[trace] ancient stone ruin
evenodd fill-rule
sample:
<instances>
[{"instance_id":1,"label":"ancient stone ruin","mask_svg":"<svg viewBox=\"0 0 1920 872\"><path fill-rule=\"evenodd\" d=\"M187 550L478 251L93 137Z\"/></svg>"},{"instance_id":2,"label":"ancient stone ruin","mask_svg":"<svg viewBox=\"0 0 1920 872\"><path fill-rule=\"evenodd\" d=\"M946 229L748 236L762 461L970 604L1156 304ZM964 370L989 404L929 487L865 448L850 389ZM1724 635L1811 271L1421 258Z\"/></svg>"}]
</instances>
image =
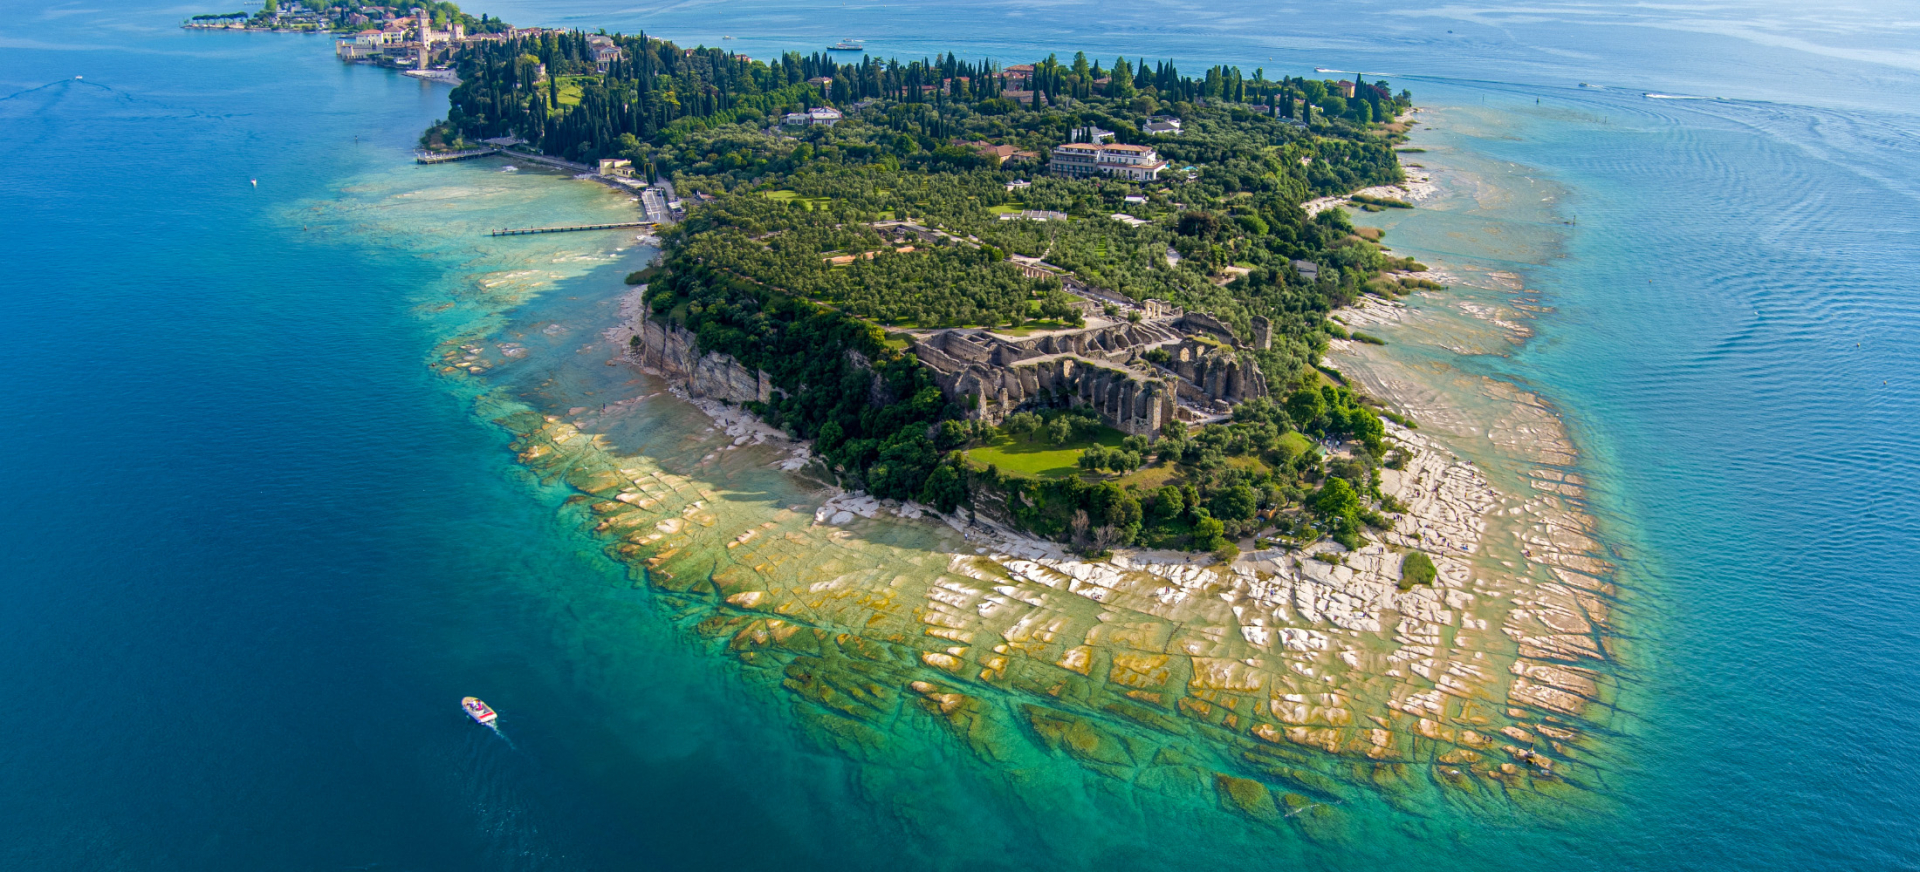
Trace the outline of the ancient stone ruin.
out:
<instances>
[{"instance_id":1,"label":"ancient stone ruin","mask_svg":"<svg viewBox=\"0 0 1920 872\"><path fill-rule=\"evenodd\" d=\"M918 336L911 350L930 368L949 399L967 403L972 417L995 424L1022 408L1062 405L1090 407L1112 426L1128 434L1158 436L1169 421L1210 422L1230 414L1232 405L1269 394L1267 383L1248 350L1227 325L1204 313L1182 313L1168 317L1019 339L1000 336L984 330L951 329ZM1270 324L1257 317L1252 325L1256 346L1270 341ZM1157 349L1165 352L1164 362L1149 361L1147 354Z\"/></svg>"}]
</instances>

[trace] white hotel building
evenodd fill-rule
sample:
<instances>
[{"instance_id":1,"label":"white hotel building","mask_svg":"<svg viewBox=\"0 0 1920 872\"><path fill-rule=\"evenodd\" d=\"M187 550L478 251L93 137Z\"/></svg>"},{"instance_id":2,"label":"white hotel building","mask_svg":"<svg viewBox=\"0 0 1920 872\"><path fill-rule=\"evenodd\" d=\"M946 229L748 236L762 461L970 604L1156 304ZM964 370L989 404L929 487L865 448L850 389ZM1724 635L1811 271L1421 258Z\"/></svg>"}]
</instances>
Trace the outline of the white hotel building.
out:
<instances>
[{"instance_id":1,"label":"white hotel building","mask_svg":"<svg viewBox=\"0 0 1920 872\"><path fill-rule=\"evenodd\" d=\"M1160 172L1168 166L1151 146L1123 144L1067 143L1054 148L1051 153L1049 169L1054 175L1068 177L1088 177L1101 174L1137 181L1157 180Z\"/></svg>"}]
</instances>

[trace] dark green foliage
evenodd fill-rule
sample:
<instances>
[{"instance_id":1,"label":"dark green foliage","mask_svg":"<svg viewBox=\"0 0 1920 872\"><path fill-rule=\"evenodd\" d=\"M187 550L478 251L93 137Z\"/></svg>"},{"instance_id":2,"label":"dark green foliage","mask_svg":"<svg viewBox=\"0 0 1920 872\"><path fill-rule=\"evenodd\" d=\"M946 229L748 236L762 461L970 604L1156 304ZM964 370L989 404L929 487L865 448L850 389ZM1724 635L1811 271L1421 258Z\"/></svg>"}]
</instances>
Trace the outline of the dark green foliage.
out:
<instances>
[{"instance_id":1,"label":"dark green foliage","mask_svg":"<svg viewBox=\"0 0 1920 872\"><path fill-rule=\"evenodd\" d=\"M1363 525L1360 516L1362 506L1359 496L1344 478L1329 477L1319 492L1313 497L1312 508L1325 524L1328 534L1335 540L1350 550L1357 550L1363 543L1359 535Z\"/></svg>"},{"instance_id":2,"label":"dark green foliage","mask_svg":"<svg viewBox=\"0 0 1920 872\"><path fill-rule=\"evenodd\" d=\"M1402 576L1398 584L1399 590L1406 591L1419 584L1431 584L1437 576L1437 568L1428 555L1420 551L1413 551L1407 555L1402 564Z\"/></svg>"},{"instance_id":3,"label":"dark green foliage","mask_svg":"<svg viewBox=\"0 0 1920 872\"><path fill-rule=\"evenodd\" d=\"M1236 484L1213 493L1209 503L1209 508L1213 516L1230 521L1244 521L1252 518L1257 507L1257 496L1251 487L1245 484Z\"/></svg>"},{"instance_id":4,"label":"dark green foliage","mask_svg":"<svg viewBox=\"0 0 1920 872\"><path fill-rule=\"evenodd\" d=\"M1078 461L1080 468L1089 471L1103 471L1122 474L1138 469L1144 463L1141 454L1135 451L1095 446L1084 451Z\"/></svg>"},{"instance_id":5,"label":"dark green foliage","mask_svg":"<svg viewBox=\"0 0 1920 872\"><path fill-rule=\"evenodd\" d=\"M1375 412L1360 404L1360 397L1348 388L1324 385L1318 388L1301 388L1289 396L1286 402L1287 414L1303 432L1324 437L1356 439L1377 455L1383 451L1384 428Z\"/></svg>"},{"instance_id":6,"label":"dark green foliage","mask_svg":"<svg viewBox=\"0 0 1920 872\"><path fill-rule=\"evenodd\" d=\"M1082 452L1082 475L1041 481L962 467L956 452L995 434L945 401L928 371L883 328L1082 324L1083 315L1057 279L1025 276L1008 256L1042 257L1084 282L1136 300L1157 299L1214 315L1245 337L1255 315L1272 323L1273 348L1252 353L1273 385L1306 383L1327 344L1327 313L1367 292L1382 271L1402 265L1359 236L1342 209L1307 218L1303 201L1403 179L1389 141L1362 129L1409 104L1364 82L1353 101L1327 102L1327 82L1251 78L1222 65L1195 79L1154 61L1038 61L1031 85L1047 102L1006 99L990 66L947 55L908 63L789 54L770 63L638 37L612 37L624 55L597 75L585 33L550 33L463 48L448 118L430 134L441 145L511 134L566 159L627 158L649 178L669 175L683 197L708 197L666 235L664 266L627 277L648 284L653 317L691 330L701 351L721 352L767 374L777 391L755 411L806 439L846 482L883 498L916 499L943 511L996 492L1016 525L1092 552L1131 543L1229 553L1234 541L1272 524L1303 532L1307 499L1340 483L1356 502L1327 520L1350 543L1374 513L1370 464L1328 471L1304 434L1381 449L1381 423L1343 386L1243 404L1228 423L1191 429L1174 422L1158 442L1139 437ZM1150 142L1177 167L1196 166L1198 178L1152 184L1034 177L1035 168L1000 164L967 142L1006 144L1043 155L1086 124L1115 131L1122 142ZM1009 417L1000 429L1028 440L1066 446L1087 439L1093 418L1045 404ZM1170 465L1177 485L1138 490L1113 480L1152 462ZM833 127L781 125L784 113L833 104L847 114ZM1180 137L1150 137L1143 128L1156 113L1176 114L1184 123ZM1006 210L1061 211L1070 221L998 220ZM1248 274L1224 286L1213 278L1236 264ZM1148 222L1133 227L1106 217L1121 210ZM1294 261L1318 264L1318 279L1306 282Z\"/></svg>"},{"instance_id":7,"label":"dark green foliage","mask_svg":"<svg viewBox=\"0 0 1920 872\"><path fill-rule=\"evenodd\" d=\"M941 512L951 512L968 497L964 476L952 463L943 463L935 468L927 478L920 495L919 500Z\"/></svg>"},{"instance_id":8,"label":"dark green foliage","mask_svg":"<svg viewBox=\"0 0 1920 872\"><path fill-rule=\"evenodd\" d=\"M1355 194L1348 197L1351 202L1381 207L1409 209L1413 208L1412 204L1400 199L1370 196L1370 195Z\"/></svg>"}]
</instances>

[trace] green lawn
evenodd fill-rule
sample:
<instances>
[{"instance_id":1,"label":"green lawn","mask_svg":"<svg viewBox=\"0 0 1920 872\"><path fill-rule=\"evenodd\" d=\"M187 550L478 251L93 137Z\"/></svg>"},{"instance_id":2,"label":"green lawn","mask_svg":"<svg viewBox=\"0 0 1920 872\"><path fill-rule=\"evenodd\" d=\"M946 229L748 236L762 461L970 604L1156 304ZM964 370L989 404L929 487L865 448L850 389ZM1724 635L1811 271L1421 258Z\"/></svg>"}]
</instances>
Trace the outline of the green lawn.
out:
<instances>
[{"instance_id":1,"label":"green lawn","mask_svg":"<svg viewBox=\"0 0 1920 872\"><path fill-rule=\"evenodd\" d=\"M1069 325L1057 320L1049 319L1035 319L1026 322L1018 327L1011 327L1003 325L991 328L993 333L1015 337L1026 337L1038 332L1054 331L1066 329L1070 329Z\"/></svg>"},{"instance_id":2,"label":"green lawn","mask_svg":"<svg viewBox=\"0 0 1920 872\"><path fill-rule=\"evenodd\" d=\"M1061 478L1079 474L1078 459L1083 450L1096 444L1108 447L1119 447L1124 437L1120 431L1103 426L1094 438L1056 446L1043 440L1018 439L1008 436L998 436L991 443L968 450L967 456L980 465L993 464L1005 473L1042 478Z\"/></svg>"},{"instance_id":3,"label":"green lawn","mask_svg":"<svg viewBox=\"0 0 1920 872\"><path fill-rule=\"evenodd\" d=\"M832 200L828 197L803 197L793 190L760 191L761 196L778 201L799 201L810 211L825 208Z\"/></svg>"},{"instance_id":4,"label":"green lawn","mask_svg":"<svg viewBox=\"0 0 1920 872\"><path fill-rule=\"evenodd\" d=\"M1178 472L1172 463L1161 461L1120 477L1116 481L1123 486L1130 486L1145 490L1153 490L1170 483L1178 476Z\"/></svg>"},{"instance_id":5,"label":"green lawn","mask_svg":"<svg viewBox=\"0 0 1920 872\"><path fill-rule=\"evenodd\" d=\"M1279 443L1283 451L1290 457L1294 457L1311 452L1314 447L1313 441L1308 437L1296 431L1289 431L1280 437Z\"/></svg>"},{"instance_id":6,"label":"green lawn","mask_svg":"<svg viewBox=\"0 0 1920 872\"><path fill-rule=\"evenodd\" d=\"M585 79L598 78L597 76L561 76L554 79L557 86L557 106L577 106L582 98L583 90L581 82Z\"/></svg>"},{"instance_id":7,"label":"green lawn","mask_svg":"<svg viewBox=\"0 0 1920 872\"><path fill-rule=\"evenodd\" d=\"M1025 211L1028 207L1023 203L1011 203L989 207L990 214L1001 214L1014 213Z\"/></svg>"}]
</instances>

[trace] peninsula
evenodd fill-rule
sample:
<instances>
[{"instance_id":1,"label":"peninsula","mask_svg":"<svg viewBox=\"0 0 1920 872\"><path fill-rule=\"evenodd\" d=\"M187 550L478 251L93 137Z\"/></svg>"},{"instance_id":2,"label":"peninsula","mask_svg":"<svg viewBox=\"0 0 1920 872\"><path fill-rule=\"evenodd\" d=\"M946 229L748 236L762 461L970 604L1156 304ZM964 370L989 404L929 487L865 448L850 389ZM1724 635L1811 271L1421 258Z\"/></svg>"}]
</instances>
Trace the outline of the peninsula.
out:
<instances>
[{"instance_id":1,"label":"peninsula","mask_svg":"<svg viewBox=\"0 0 1920 872\"><path fill-rule=\"evenodd\" d=\"M686 218L664 234L664 261L645 275L651 316L630 341L637 358L680 371L738 367L741 378L702 380L718 395L807 440L847 487L952 512L961 507L1092 554L1131 545L1232 553L1264 539L1300 546L1328 535L1354 549L1400 505L1379 490L1379 470L1405 462L1382 441L1381 411L1313 363L1344 330L1326 314L1368 293L1390 298L1422 282L1419 263L1391 256L1334 208L1310 216L1303 203L1404 180L1392 148L1411 97L1380 82L1271 78L1225 66L1187 77L1170 63L1046 59L1003 67L952 56L902 63L789 54L769 62L637 36L518 32L458 48L450 113L422 145L456 151L512 137L543 153L646 183L670 180Z\"/></svg>"},{"instance_id":2,"label":"peninsula","mask_svg":"<svg viewBox=\"0 0 1920 872\"><path fill-rule=\"evenodd\" d=\"M1221 67L1185 77L1170 63L1049 58L1009 66L943 57L904 63L789 54L768 62L641 37L545 31L460 47L448 117L423 135L422 147L459 155L485 144L557 162L637 195L662 239L660 260L629 278L607 364L652 368L706 415L647 414L644 452L615 444L659 390L559 413L495 392L482 402L527 470L575 489L567 504L689 633L791 696L799 723L854 758L881 759L903 719L930 718L987 765L1025 771L1063 757L1127 784L1337 843L1365 805L1567 808L1599 779L1588 740L1614 686L1602 671L1610 589L1579 519L1497 491L1486 476L1357 391L1324 358L1377 341L1345 324L1384 323L1406 294L1439 288L1421 265L1392 254L1336 204L1395 209L1416 198L1394 156L1412 96L1379 82L1303 80ZM1483 546L1522 540L1550 582L1488 565ZM485 347L449 341L438 366L451 377L487 371ZM771 464L804 474L767 479Z\"/></svg>"},{"instance_id":3,"label":"peninsula","mask_svg":"<svg viewBox=\"0 0 1920 872\"><path fill-rule=\"evenodd\" d=\"M343 60L409 70L418 77L445 80L452 78L446 62L466 44L507 38L516 31L504 22L484 14L477 17L463 12L455 3L438 0L391 6L355 0L266 0L256 12L209 13L192 15L181 26L186 29L227 31L335 34L335 52Z\"/></svg>"}]
</instances>

